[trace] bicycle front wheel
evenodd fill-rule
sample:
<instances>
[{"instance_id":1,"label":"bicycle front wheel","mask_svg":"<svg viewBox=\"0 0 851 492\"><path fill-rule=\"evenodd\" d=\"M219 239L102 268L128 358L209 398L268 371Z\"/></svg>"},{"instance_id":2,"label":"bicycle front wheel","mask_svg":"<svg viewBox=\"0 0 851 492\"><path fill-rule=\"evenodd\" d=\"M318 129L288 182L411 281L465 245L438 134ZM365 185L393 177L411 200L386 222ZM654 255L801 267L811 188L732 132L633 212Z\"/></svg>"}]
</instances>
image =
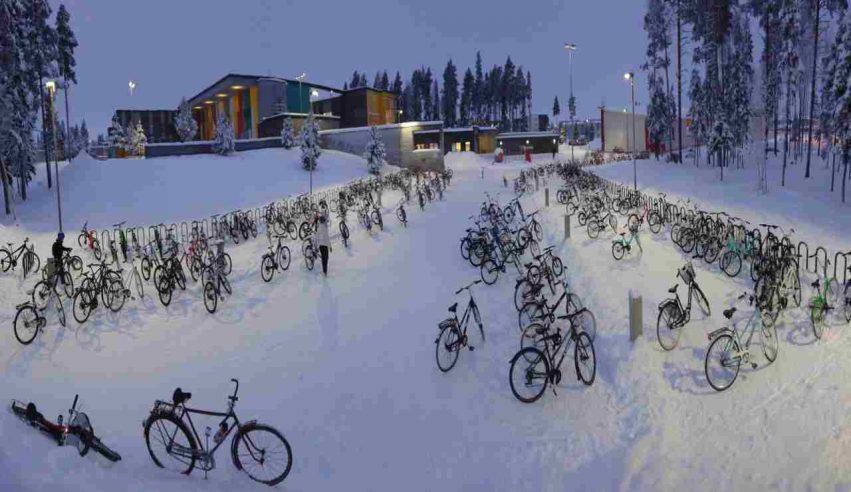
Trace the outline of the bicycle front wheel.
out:
<instances>
[{"instance_id":1,"label":"bicycle front wheel","mask_svg":"<svg viewBox=\"0 0 851 492\"><path fill-rule=\"evenodd\" d=\"M264 255L261 264L261 276L264 282L270 282L273 277L275 270L276 270L275 263L271 255Z\"/></svg>"},{"instance_id":2,"label":"bicycle front wheel","mask_svg":"<svg viewBox=\"0 0 851 492\"><path fill-rule=\"evenodd\" d=\"M14 320L13 326L16 339L23 345L27 345L31 343L37 335L39 327L39 316L35 308L26 304L20 308L17 313Z\"/></svg>"},{"instance_id":3,"label":"bicycle front wheel","mask_svg":"<svg viewBox=\"0 0 851 492\"><path fill-rule=\"evenodd\" d=\"M667 304L661 309L657 318L657 338L662 348L667 351L674 349L678 344L682 328L679 323L682 314L675 303L672 302Z\"/></svg>"},{"instance_id":4,"label":"bicycle front wheel","mask_svg":"<svg viewBox=\"0 0 851 492\"><path fill-rule=\"evenodd\" d=\"M497 281L499 273L499 268L493 260L487 260L481 265L480 270L480 274L482 279L485 284L489 285L493 285Z\"/></svg>"},{"instance_id":5,"label":"bicycle front wheel","mask_svg":"<svg viewBox=\"0 0 851 492\"><path fill-rule=\"evenodd\" d=\"M543 394L549 382L549 364L544 354L535 347L525 347L513 357L509 372L509 382L513 394L520 402L529 403L537 401Z\"/></svg>"},{"instance_id":6,"label":"bicycle front wheel","mask_svg":"<svg viewBox=\"0 0 851 492\"><path fill-rule=\"evenodd\" d=\"M579 332L575 340L574 353L575 368L578 379L588 386L592 385L594 381L596 373L596 358L592 340L586 332Z\"/></svg>"},{"instance_id":7,"label":"bicycle front wheel","mask_svg":"<svg viewBox=\"0 0 851 492\"><path fill-rule=\"evenodd\" d=\"M462 339L457 327L452 325L444 328L439 335L436 344L436 361L439 369L443 372L447 372L453 368L457 361L459 355Z\"/></svg>"},{"instance_id":8,"label":"bicycle front wheel","mask_svg":"<svg viewBox=\"0 0 851 492\"><path fill-rule=\"evenodd\" d=\"M210 314L215 313L217 307L218 295L212 282L206 282L204 289L204 303L205 307Z\"/></svg>"},{"instance_id":9,"label":"bicycle front wheel","mask_svg":"<svg viewBox=\"0 0 851 492\"><path fill-rule=\"evenodd\" d=\"M247 474L253 480L271 486L277 485L287 477L292 467L292 450L290 444L276 429L262 424L250 423L241 428L233 439L232 450L232 458L235 466Z\"/></svg>"},{"instance_id":10,"label":"bicycle front wheel","mask_svg":"<svg viewBox=\"0 0 851 492\"><path fill-rule=\"evenodd\" d=\"M705 316L711 316L711 309L708 301L705 295L696 283L694 286L692 293L694 299L696 303Z\"/></svg>"},{"instance_id":11,"label":"bicycle front wheel","mask_svg":"<svg viewBox=\"0 0 851 492\"><path fill-rule=\"evenodd\" d=\"M724 391L732 385L737 376L741 362L741 357L738 343L729 334L724 334L719 336L711 343L706 355L705 364L705 373L707 380L711 387L717 391Z\"/></svg>"}]
</instances>

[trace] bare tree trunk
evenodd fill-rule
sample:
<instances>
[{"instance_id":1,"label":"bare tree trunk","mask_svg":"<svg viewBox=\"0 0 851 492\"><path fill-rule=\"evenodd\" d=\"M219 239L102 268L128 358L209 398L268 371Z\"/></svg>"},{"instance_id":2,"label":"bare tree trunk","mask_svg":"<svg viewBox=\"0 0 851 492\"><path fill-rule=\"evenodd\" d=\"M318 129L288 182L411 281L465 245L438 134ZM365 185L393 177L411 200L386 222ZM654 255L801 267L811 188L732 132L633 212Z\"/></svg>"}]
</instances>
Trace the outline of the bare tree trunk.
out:
<instances>
[{"instance_id":1,"label":"bare tree trunk","mask_svg":"<svg viewBox=\"0 0 851 492\"><path fill-rule=\"evenodd\" d=\"M809 125L808 136L807 157L805 174L805 178L810 178L811 152L812 145L813 123L816 85L817 67L819 39L820 25L820 12L821 0L815 0L816 7L814 23L814 48L812 70L812 75L810 97Z\"/></svg>"},{"instance_id":2,"label":"bare tree trunk","mask_svg":"<svg viewBox=\"0 0 851 492\"><path fill-rule=\"evenodd\" d=\"M677 0L676 26L677 32L677 92L678 96L677 111L678 154L679 161L681 164L683 157L683 152L682 133L683 129L682 122L682 72L681 68L682 52L681 27L680 2L682 0Z\"/></svg>"},{"instance_id":3,"label":"bare tree trunk","mask_svg":"<svg viewBox=\"0 0 851 492\"><path fill-rule=\"evenodd\" d=\"M6 167L2 158L0 158L0 181L2 181L3 194L4 198L4 202L5 214L8 215L11 213L11 196L9 182L9 177L6 171Z\"/></svg>"},{"instance_id":4,"label":"bare tree trunk","mask_svg":"<svg viewBox=\"0 0 851 492\"><path fill-rule=\"evenodd\" d=\"M842 193L842 202L845 203L846 199L846 186L848 179L847 180L848 174L848 156L846 151L843 159L844 163Z\"/></svg>"},{"instance_id":5,"label":"bare tree trunk","mask_svg":"<svg viewBox=\"0 0 851 492\"><path fill-rule=\"evenodd\" d=\"M781 186L785 186L785 180L787 164L789 142L790 110L791 79L791 73L787 75L786 101L785 108L785 118L786 126L784 134L783 164Z\"/></svg>"}]
</instances>

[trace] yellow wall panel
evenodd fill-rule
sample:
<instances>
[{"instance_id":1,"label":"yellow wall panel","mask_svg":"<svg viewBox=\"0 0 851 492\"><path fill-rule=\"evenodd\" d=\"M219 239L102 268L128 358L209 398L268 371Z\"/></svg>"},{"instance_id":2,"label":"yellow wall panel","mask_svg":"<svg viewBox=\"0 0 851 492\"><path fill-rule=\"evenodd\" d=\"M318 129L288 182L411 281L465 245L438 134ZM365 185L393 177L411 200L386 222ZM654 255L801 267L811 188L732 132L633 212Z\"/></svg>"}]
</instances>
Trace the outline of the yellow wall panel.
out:
<instances>
[{"instance_id":1,"label":"yellow wall panel","mask_svg":"<svg viewBox=\"0 0 851 492\"><path fill-rule=\"evenodd\" d=\"M251 112L251 135L256 138L259 135L258 130L259 121L258 106L258 89L256 85L250 87L249 91Z\"/></svg>"}]
</instances>

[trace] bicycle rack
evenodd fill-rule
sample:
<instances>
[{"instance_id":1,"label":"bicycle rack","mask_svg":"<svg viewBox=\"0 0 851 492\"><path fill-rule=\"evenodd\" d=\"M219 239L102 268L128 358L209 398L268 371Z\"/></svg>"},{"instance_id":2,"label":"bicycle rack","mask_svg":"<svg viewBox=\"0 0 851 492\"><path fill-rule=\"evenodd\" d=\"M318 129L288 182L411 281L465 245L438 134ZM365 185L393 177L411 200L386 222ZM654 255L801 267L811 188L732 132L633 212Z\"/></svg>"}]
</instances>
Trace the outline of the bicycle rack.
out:
<instances>
[{"instance_id":1,"label":"bicycle rack","mask_svg":"<svg viewBox=\"0 0 851 492\"><path fill-rule=\"evenodd\" d=\"M190 236L190 231L188 223L185 221L181 221L179 225L179 233L180 241L185 244L189 242Z\"/></svg>"},{"instance_id":2,"label":"bicycle rack","mask_svg":"<svg viewBox=\"0 0 851 492\"><path fill-rule=\"evenodd\" d=\"M109 248L111 237L111 232L107 229L103 229L100 234L101 242L101 250L105 253Z\"/></svg>"},{"instance_id":3,"label":"bicycle rack","mask_svg":"<svg viewBox=\"0 0 851 492\"><path fill-rule=\"evenodd\" d=\"M824 247L819 246L815 251L816 265L815 263L816 270L818 270L819 262L819 252L822 252L823 260L822 264L823 266L824 276L827 277L828 254Z\"/></svg>"},{"instance_id":4,"label":"bicycle rack","mask_svg":"<svg viewBox=\"0 0 851 492\"><path fill-rule=\"evenodd\" d=\"M834 273L833 278L838 280L837 271L839 263L839 258L841 257L843 261L843 266L842 270L843 274L843 280L842 284L843 286L847 283L848 265L848 255L841 252L836 252L834 259Z\"/></svg>"},{"instance_id":5,"label":"bicycle rack","mask_svg":"<svg viewBox=\"0 0 851 492\"><path fill-rule=\"evenodd\" d=\"M799 258L804 258L805 267L805 271L810 271L809 266L809 247L807 243L803 241L800 241L796 249L796 253ZM802 248L804 250L804 254L801 253ZM799 261L799 268L800 266L800 259Z\"/></svg>"}]
</instances>

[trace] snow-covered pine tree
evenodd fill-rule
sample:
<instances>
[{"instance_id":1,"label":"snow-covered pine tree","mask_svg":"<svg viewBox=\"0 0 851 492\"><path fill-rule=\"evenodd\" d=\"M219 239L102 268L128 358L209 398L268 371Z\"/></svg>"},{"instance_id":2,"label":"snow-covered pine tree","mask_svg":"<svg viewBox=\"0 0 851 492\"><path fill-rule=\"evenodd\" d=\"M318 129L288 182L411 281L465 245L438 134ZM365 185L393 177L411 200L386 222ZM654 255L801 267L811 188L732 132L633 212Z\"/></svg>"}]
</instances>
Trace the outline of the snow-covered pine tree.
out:
<instances>
[{"instance_id":1,"label":"snow-covered pine tree","mask_svg":"<svg viewBox=\"0 0 851 492\"><path fill-rule=\"evenodd\" d=\"M188 101L184 98L181 99L178 111L174 122L177 133L181 141L185 142L194 139L198 129L198 126L196 121L192 114L191 108Z\"/></svg>"},{"instance_id":2,"label":"snow-covered pine tree","mask_svg":"<svg viewBox=\"0 0 851 492\"><path fill-rule=\"evenodd\" d=\"M367 160L370 173L376 175L380 174L380 170L386 162L386 152L385 147L381 138L377 131L376 127L372 126L370 129L369 140L365 148L364 159Z\"/></svg>"},{"instance_id":3,"label":"snow-covered pine tree","mask_svg":"<svg viewBox=\"0 0 851 492\"><path fill-rule=\"evenodd\" d=\"M556 97L555 95L552 109L553 119L555 123L555 119L556 120L560 113L560 107L558 99L557 95Z\"/></svg>"},{"instance_id":4,"label":"snow-covered pine tree","mask_svg":"<svg viewBox=\"0 0 851 492\"><path fill-rule=\"evenodd\" d=\"M434 80L432 86L431 92L433 95L432 105L431 112L432 120L441 120L441 109L440 94L437 80Z\"/></svg>"},{"instance_id":5,"label":"snow-covered pine tree","mask_svg":"<svg viewBox=\"0 0 851 492\"><path fill-rule=\"evenodd\" d=\"M228 155L235 151L234 134L232 125L223 112L220 112L217 120L215 136L213 146L214 151L221 155Z\"/></svg>"},{"instance_id":6,"label":"snow-covered pine tree","mask_svg":"<svg viewBox=\"0 0 851 492\"><path fill-rule=\"evenodd\" d=\"M109 135L109 146L119 149L124 150L126 141L126 137L124 132L124 128L121 124L117 117L114 117L111 123L111 127L112 131Z\"/></svg>"},{"instance_id":7,"label":"snow-covered pine tree","mask_svg":"<svg viewBox=\"0 0 851 492\"><path fill-rule=\"evenodd\" d=\"M85 151L88 152L90 143L90 138L88 130L86 124L85 120L83 120L80 127L81 151Z\"/></svg>"},{"instance_id":8,"label":"snow-covered pine tree","mask_svg":"<svg viewBox=\"0 0 851 492\"><path fill-rule=\"evenodd\" d=\"M316 123L312 114L310 114L303 124L301 131L300 145L301 153L301 161L302 165L305 170L315 170L317 165L318 159L321 154L321 149L319 143L319 132Z\"/></svg>"},{"instance_id":9,"label":"snow-covered pine tree","mask_svg":"<svg viewBox=\"0 0 851 492\"><path fill-rule=\"evenodd\" d=\"M457 69L450 58L448 62L443 74L443 89L442 110L444 125L447 127L454 127L457 123L456 114L457 110L458 92L458 86Z\"/></svg>"},{"instance_id":10,"label":"snow-covered pine tree","mask_svg":"<svg viewBox=\"0 0 851 492\"><path fill-rule=\"evenodd\" d=\"M798 0L778 0L780 5L779 17L781 38L783 40L780 51L780 63L782 71L786 78L785 91L785 115L784 119L787 130L784 135L783 164L781 178L781 186L785 186L786 171L789 154L789 144L790 128L792 128L792 109L795 103L799 74L799 56L798 51L801 38L801 26Z\"/></svg>"},{"instance_id":11,"label":"snow-covered pine tree","mask_svg":"<svg viewBox=\"0 0 851 492\"><path fill-rule=\"evenodd\" d=\"M147 143L147 138L145 134L144 129L141 122L137 122L134 129L132 143L133 141L133 151L134 155L140 156L144 156L145 152L145 146Z\"/></svg>"},{"instance_id":12,"label":"snow-covered pine tree","mask_svg":"<svg viewBox=\"0 0 851 492\"><path fill-rule=\"evenodd\" d=\"M650 94L650 100L648 105L647 124L650 142L653 147L654 153L658 161L664 140L668 134L669 129L670 117L668 103L668 99L666 95L663 80L657 76L655 71L649 72L648 83Z\"/></svg>"},{"instance_id":13,"label":"snow-covered pine tree","mask_svg":"<svg viewBox=\"0 0 851 492\"><path fill-rule=\"evenodd\" d=\"M848 169L851 158L851 24L851 13L846 11L836 39L836 48L835 52L839 55L834 69L832 87L832 100L835 101L833 125L834 136L839 140L842 155L843 166L842 189L842 202L846 202L846 190L848 179Z\"/></svg>"},{"instance_id":14,"label":"snow-covered pine tree","mask_svg":"<svg viewBox=\"0 0 851 492\"><path fill-rule=\"evenodd\" d=\"M472 105L472 98L474 87L474 78L470 69L468 68L465 73L461 93L459 111L459 121L460 125L465 127L471 124L475 121L474 119Z\"/></svg>"},{"instance_id":15,"label":"snow-covered pine tree","mask_svg":"<svg viewBox=\"0 0 851 492\"><path fill-rule=\"evenodd\" d=\"M281 135L282 142L282 146L286 149L292 149L295 145L294 129L292 120L289 116L283 120Z\"/></svg>"}]
</instances>

